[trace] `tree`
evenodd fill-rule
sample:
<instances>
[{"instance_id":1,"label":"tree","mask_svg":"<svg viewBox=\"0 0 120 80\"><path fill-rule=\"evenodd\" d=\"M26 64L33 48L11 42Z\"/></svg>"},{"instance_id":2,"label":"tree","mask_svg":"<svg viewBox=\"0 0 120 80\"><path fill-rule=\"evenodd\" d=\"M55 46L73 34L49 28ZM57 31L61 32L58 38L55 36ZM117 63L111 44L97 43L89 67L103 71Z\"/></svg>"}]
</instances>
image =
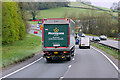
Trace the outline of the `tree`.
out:
<instances>
[{"instance_id":1,"label":"tree","mask_svg":"<svg viewBox=\"0 0 120 80\"><path fill-rule=\"evenodd\" d=\"M29 2L27 4L26 2L24 6L28 5L27 6L26 8L30 9L30 13L32 16L34 21L36 19L36 15L40 12L38 11L39 5L38 4L40 3L32 2L33 3Z\"/></svg>"}]
</instances>

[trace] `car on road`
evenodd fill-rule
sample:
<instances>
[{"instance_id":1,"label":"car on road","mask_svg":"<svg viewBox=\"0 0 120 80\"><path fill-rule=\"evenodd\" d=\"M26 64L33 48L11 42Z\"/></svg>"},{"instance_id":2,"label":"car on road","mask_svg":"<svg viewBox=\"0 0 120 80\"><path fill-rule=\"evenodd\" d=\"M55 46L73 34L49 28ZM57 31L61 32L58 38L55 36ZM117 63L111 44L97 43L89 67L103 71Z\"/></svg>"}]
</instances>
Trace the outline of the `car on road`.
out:
<instances>
[{"instance_id":1,"label":"car on road","mask_svg":"<svg viewBox=\"0 0 120 80\"><path fill-rule=\"evenodd\" d=\"M95 42L99 42L100 40L100 38L96 36L92 38L92 41Z\"/></svg>"},{"instance_id":2,"label":"car on road","mask_svg":"<svg viewBox=\"0 0 120 80\"><path fill-rule=\"evenodd\" d=\"M79 48L90 48L90 38L85 37L81 37L80 39Z\"/></svg>"},{"instance_id":3,"label":"car on road","mask_svg":"<svg viewBox=\"0 0 120 80\"><path fill-rule=\"evenodd\" d=\"M100 38L100 40L107 40L107 37L105 35L101 35Z\"/></svg>"},{"instance_id":4,"label":"car on road","mask_svg":"<svg viewBox=\"0 0 120 80\"><path fill-rule=\"evenodd\" d=\"M38 34L38 31L34 31L34 34Z\"/></svg>"},{"instance_id":5,"label":"car on road","mask_svg":"<svg viewBox=\"0 0 120 80\"><path fill-rule=\"evenodd\" d=\"M76 45L79 44L79 38L77 38L76 41Z\"/></svg>"},{"instance_id":6,"label":"car on road","mask_svg":"<svg viewBox=\"0 0 120 80\"><path fill-rule=\"evenodd\" d=\"M82 33L81 37L85 37L85 35L86 34Z\"/></svg>"}]
</instances>

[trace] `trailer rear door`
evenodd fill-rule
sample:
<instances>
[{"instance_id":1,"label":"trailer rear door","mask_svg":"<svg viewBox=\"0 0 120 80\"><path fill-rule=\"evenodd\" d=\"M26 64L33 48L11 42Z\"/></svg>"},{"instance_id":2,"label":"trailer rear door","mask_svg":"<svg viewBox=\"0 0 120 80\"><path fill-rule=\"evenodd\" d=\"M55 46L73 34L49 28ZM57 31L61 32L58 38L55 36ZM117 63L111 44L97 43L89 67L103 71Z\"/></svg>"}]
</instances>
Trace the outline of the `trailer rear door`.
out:
<instances>
[{"instance_id":1,"label":"trailer rear door","mask_svg":"<svg viewBox=\"0 0 120 80\"><path fill-rule=\"evenodd\" d=\"M44 47L69 47L69 24L44 24L44 39L43 37L44 41Z\"/></svg>"}]
</instances>

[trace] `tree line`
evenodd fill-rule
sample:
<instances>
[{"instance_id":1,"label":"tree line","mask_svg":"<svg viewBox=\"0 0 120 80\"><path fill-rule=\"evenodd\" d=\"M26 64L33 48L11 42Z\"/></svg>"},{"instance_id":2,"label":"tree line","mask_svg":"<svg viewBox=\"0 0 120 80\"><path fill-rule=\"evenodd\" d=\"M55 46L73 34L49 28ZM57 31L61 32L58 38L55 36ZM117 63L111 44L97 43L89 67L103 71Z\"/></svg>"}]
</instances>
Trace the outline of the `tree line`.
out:
<instances>
[{"instance_id":1,"label":"tree line","mask_svg":"<svg viewBox=\"0 0 120 80\"><path fill-rule=\"evenodd\" d=\"M39 12L41 10L53 8L62 7L68 7L69 2L27 2L25 3L26 2L20 4L22 5L24 10L29 10L29 11L32 16L34 21L36 18L36 16Z\"/></svg>"},{"instance_id":2,"label":"tree line","mask_svg":"<svg viewBox=\"0 0 120 80\"><path fill-rule=\"evenodd\" d=\"M24 37L26 32L26 23L24 15L25 14L21 11L23 10L19 7L19 3L13 2L3 2L2 5L2 44L6 44L14 42L17 40L21 40L25 38Z\"/></svg>"},{"instance_id":3,"label":"tree line","mask_svg":"<svg viewBox=\"0 0 120 80\"><path fill-rule=\"evenodd\" d=\"M68 7L69 2L24 2L23 5L25 10L32 10L33 8L38 10L42 10L47 9L59 7Z\"/></svg>"},{"instance_id":4,"label":"tree line","mask_svg":"<svg viewBox=\"0 0 120 80\"><path fill-rule=\"evenodd\" d=\"M108 12L98 12L95 10L91 11L93 10L89 11L87 11L89 12L85 14L81 12L82 13L77 14L73 12L74 13L68 14L67 15L67 11L64 16L66 18L68 17L72 19L76 22L76 25L79 26L83 33L89 34L100 35L105 35L109 37L119 37L117 36L119 32L119 30L118 32L119 27L118 23L119 24L118 20L113 18ZM81 20L78 22L75 20ZM79 29L78 31L80 31Z\"/></svg>"}]
</instances>

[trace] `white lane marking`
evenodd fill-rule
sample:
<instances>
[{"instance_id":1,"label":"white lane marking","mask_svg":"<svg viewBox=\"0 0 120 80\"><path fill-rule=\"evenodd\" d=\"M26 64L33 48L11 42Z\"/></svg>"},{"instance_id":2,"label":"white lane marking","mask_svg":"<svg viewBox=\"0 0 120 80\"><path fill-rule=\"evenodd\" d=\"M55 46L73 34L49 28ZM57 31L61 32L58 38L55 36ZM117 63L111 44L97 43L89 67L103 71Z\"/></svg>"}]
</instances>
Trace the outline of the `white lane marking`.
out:
<instances>
[{"instance_id":1,"label":"white lane marking","mask_svg":"<svg viewBox=\"0 0 120 80\"><path fill-rule=\"evenodd\" d=\"M111 59L107 57L104 53L95 48L91 46L92 48L100 53L112 64L119 73L120 73L120 68L119 70L118 66L115 65Z\"/></svg>"},{"instance_id":2,"label":"white lane marking","mask_svg":"<svg viewBox=\"0 0 120 80\"><path fill-rule=\"evenodd\" d=\"M71 68L72 65L67 66L70 68Z\"/></svg>"},{"instance_id":3,"label":"white lane marking","mask_svg":"<svg viewBox=\"0 0 120 80\"><path fill-rule=\"evenodd\" d=\"M74 58L71 60L76 60Z\"/></svg>"},{"instance_id":4,"label":"white lane marking","mask_svg":"<svg viewBox=\"0 0 120 80\"><path fill-rule=\"evenodd\" d=\"M60 79L58 80L61 80L65 77L60 77Z\"/></svg>"},{"instance_id":5,"label":"white lane marking","mask_svg":"<svg viewBox=\"0 0 120 80\"><path fill-rule=\"evenodd\" d=\"M41 60L43 57L40 58L29 64L13 72L9 74L4 76L1 78L0 79L0 80L4 78L6 78L22 70L28 67Z\"/></svg>"}]
</instances>

